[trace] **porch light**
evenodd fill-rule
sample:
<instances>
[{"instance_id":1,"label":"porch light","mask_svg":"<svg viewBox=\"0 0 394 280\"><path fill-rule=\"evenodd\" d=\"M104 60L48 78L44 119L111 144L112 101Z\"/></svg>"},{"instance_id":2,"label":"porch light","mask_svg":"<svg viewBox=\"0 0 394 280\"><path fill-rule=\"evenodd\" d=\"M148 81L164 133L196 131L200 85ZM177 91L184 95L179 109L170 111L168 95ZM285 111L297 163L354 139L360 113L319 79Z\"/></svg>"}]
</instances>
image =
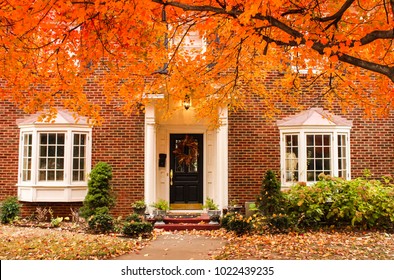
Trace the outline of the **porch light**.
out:
<instances>
[{"instance_id":1,"label":"porch light","mask_svg":"<svg viewBox=\"0 0 394 280\"><path fill-rule=\"evenodd\" d=\"M184 100L183 103L184 108L187 110L191 107L191 97L188 95L186 95Z\"/></svg>"}]
</instances>

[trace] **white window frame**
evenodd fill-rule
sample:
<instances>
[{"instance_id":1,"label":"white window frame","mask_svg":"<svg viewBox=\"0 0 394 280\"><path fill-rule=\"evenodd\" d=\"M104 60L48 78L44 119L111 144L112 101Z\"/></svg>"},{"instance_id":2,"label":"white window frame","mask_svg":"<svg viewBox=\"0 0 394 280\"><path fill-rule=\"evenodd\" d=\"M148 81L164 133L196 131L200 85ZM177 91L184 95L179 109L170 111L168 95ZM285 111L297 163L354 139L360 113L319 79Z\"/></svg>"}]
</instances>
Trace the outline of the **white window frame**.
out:
<instances>
[{"instance_id":1,"label":"white window frame","mask_svg":"<svg viewBox=\"0 0 394 280\"><path fill-rule=\"evenodd\" d=\"M297 182L286 181L286 172L285 168L286 160L286 143L285 141L286 135L298 135L298 169L299 175L298 182L305 182L308 184L312 184L317 181L307 181L307 135L323 135L329 134L331 137L331 146L330 150L331 166L330 168L332 177L338 177L338 135L345 135L346 143L346 174L345 179L351 179L350 149L350 127L332 126L325 127L323 126L310 127L300 126L298 127L284 127L280 128L280 147L281 163L280 161L281 169L281 182L283 187L290 187Z\"/></svg>"},{"instance_id":2,"label":"white window frame","mask_svg":"<svg viewBox=\"0 0 394 280\"><path fill-rule=\"evenodd\" d=\"M87 191L87 187L88 175L91 170L92 128L85 124L61 124L40 123L20 126L19 164L18 179L18 197L20 201L39 202L72 202L83 201ZM41 133L65 133L64 168L64 175L63 180L57 181L39 181L39 149L40 145L39 141ZM73 169L73 138L74 134L86 134L85 167L85 180L81 181L73 181L72 175ZM23 181L23 164L24 150L23 135L31 133L32 141L32 146L31 175L30 180Z\"/></svg>"}]
</instances>

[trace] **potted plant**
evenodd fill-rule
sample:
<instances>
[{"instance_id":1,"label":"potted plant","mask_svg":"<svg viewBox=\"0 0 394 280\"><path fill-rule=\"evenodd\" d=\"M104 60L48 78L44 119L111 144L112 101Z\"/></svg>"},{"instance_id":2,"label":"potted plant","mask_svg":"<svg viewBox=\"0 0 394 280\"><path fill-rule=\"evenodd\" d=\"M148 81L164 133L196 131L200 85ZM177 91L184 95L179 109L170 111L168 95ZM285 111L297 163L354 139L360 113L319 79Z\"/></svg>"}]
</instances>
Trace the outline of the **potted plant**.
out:
<instances>
[{"instance_id":1,"label":"potted plant","mask_svg":"<svg viewBox=\"0 0 394 280\"><path fill-rule=\"evenodd\" d=\"M231 213L240 213L243 207L241 206L243 205L238 204L237 200L231 200L229 205L228 207L228 211Z\"/></svg>"},{"instance_id":2,"label":"potted plant","mask_svg":"<svg viewBox=\"0 0 394 280\"><path fill-rule=\"evenodd\" d=\"M164 217L165 217L167 212L169 209L169 205L167 201L163 199L161 199L156 202L150 205L155 208L153 212L154 220L155 218L155 223L160 224L164 224Z\"/></svg>"},{"instance_id":3,"label":"potted plant","mask_svg":"<svg viewBox=\"0 0 394 280\"><path fill-rule=\"evenodd\" d=\"M221 211L219 210L218 205L214 203L213 199L207 197L203 206L204 209L207 209L208 215L210 220L210 224L217 224L219 223Z\"/></svg>"},{"instance_id":4,"label":"potted plant","mask_svg":"<svg viewBox=\"0 0 394 280\"><path fill-rule=\"evenodd\" d=\"M146 205L144 200L138 200L131 204L131 206L134 212L139 215L144 215L146 209Z\"/></svg>"}]
</instances>

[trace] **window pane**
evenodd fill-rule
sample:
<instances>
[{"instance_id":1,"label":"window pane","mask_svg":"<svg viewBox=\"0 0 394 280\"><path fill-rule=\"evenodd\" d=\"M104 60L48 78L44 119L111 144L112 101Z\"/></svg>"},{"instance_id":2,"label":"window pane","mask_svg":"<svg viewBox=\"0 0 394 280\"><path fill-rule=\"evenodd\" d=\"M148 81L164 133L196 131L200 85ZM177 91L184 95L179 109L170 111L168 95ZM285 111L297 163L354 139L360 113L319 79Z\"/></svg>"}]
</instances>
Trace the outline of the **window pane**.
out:
<instances>
[{"instance_id":1,"label":"window pane","mask_svg":"<svg viewBox=\"0 0 394 280\"><path fill-rule=\"evenodd\" d=\"M49 146L48 149L48 156L55 156L56 154L56 146Z\"/></svg>"},{"instance_id":2,"label":"window pane","mask_svg":"<svg viewBox=\"0 0 394 280\"><path fill-rule=\"evenodd\" d=\"M322 158L323 156L323 152L322 147L315 147L315 150L316 158Z\"/></svg>"},{"instance_id":3,"label":"window pane","mask_svg":"<svg viewBox=\"0 0 394 280\"><path fill-rule=\"evenodd\" d=\"M85 168L85 159L81 158L79 162L79 169L84 170Z\"/></svg>"},{"instance_id":4,"label":"window pane","mask_svg":"<svg viewBox=\"0 0 394 280\"><path fill-rule=\"evenodd\" d=\"M64 145L65 141L65 134L57 134L57 144Z\"/></svg>"},{"instance_id":5,"label":"window pane","mask_svg":"<svg viewBox=\"0 0 394 280\"><path fill-rule=\"evenodd\" d=\"M338 135L338 176L344 178L346 178L347 171L346 152L346 135L342 134L343 135Z\"/></svg>"},{"instance_id":6,"label":"window pane","mask_svg":"<svg viewBox=\"0 0 394 280\"><path fill-rule=\"evenodd\" d=\"M80 178L79 176L80 181L85 181L85 172L84 171L80 171Z\"/></svg>"},{"instance_id":7,"label":"window pane","mask_svg":"<svg viewBox=\"0 0 394 280\"><path fill-rule=\"evenodd\" d=\"M46 179L46 171L40 171L39 174L39 180L41 181L45 181Z\"/></svg>"},{"instance_id":8,"label":"window pane","mask_svg":"<svg viewBox=\"0 0 394 280\"><path fill-rule=\"evenodd\" d=\"M64 146L58 146L57 151L57 156L64 157Z\"/></svg>"},{"instance_id":9,"label":"window pane","mask_svg":"<svg viewBox=\"0 0 394 280\"><path fill-rule=\"evenodd\" d=\"M298 181L299 177L298 162L299 153L298 155L298 135L286 135L285 138L285 148L286 152L285 159L285 178L286 182L293 182Z\"/></svg>"},{"instance_id":10,"label":"window pane","mask_svg":"<svg viewBox=\"0 0 394 280\"><path fill-rule=\"evenodd\" d=\"M78 146L74 146L73 149L73 157L78 157L79 155L79 147Z\"/></svg>"},{"instance_id":11,"label":"window pane","mask_svg":"<svg viewBox=\"0 0 394 280\"><path fill-rule=\"evenodd\" d=\"M40 133L40 144L39 167L39 181L60 181L64 180L64 171L65 149L64 145L65 135L64 133Z\"/></svg>"},{"instance_id":12,"label":"window pane","mask_svg":"<svg viewBox=\"0 0 394 280\"><path fill-rule=\"evenodd\" d=\"M86 147L82 146L80 150L79 151L80 157L85 157L85 151Z\"/></svg>"},{"instance_id":13,"label":"window pane","mask_svg":"<svg viewBox=\"0 0 394 280\"><path fill-rule=\"evenodd\" d=\"M315 179L314 172L312 172L308 171L307 174L307 181L317 181Z\"/></svg>"},{"instance_id":14,"label":"window pane","mask_svg":"<svg viewBox=\"0 0 394 280\"><path fill-rule=\"evenodd\" d=\"M32 152L32 134L28 133L26 133L22 135L23 139L22 160L22 181L30 181L31 179L31 172Z\"/></svg>"},{"instance_id":15,"label":"window pane","mask_svg":"<svg viewBox=\"0 0 394 280\"><path fill-rule=\"evenodd\" d=\"M40 134L40 144L47 144L47 139L48 135L43 133L44 134Z\"/></svg>"},{"instance_id":16,"label":"window pane","mask_svg":"<svg viewBox=\"0 0 394 280\"><path fill-rule=\"evenodd\" d=\"M308 147L307 150L307 158L314 158L315 156L315 152L313 147Z\"/></svg>"},{"instance_id":17,"label":"window pane","mask_svg":"<svg viewBox=\"0 0 394 280\"><path fill-rule=\"evenodd\" d=\"M56 144L56 134L50 133L52 134L48 134L48 140L49 138L48 143L51 144Z\"/></svg>"},{"instance_id":18,"label":"window pane","mask_svg":"<svg viewBox=\"0 0 394 280\"><path fill-rule=\"evenodd\" d=\"M307 156L307 181L317 181L319 174L323 173L326 174L331 174L331 135L327 134L317 134L315 135L307 135L307 152L306 150Z\"/></svg>"},{"instance_id":19,"label":"window pane","mask_svg":"<svg viewBox=\"0 0 394 280\"><path fill-rule=\"evenodd\" d=\"M64 169L64 159L62 158L57 158L56 165L56 169Z\"/></svg>"},{"instance_id":20,"label":"window pane","mask_svg":"<svg viewBox=\"0 0 394 280\"><path fill-rule=\"evenodd\" d=\"M79 135L78 134L74 134L74 145L79 145Z\"/></svg>"},{"instance_id":21,"label":"window pane","mask_svg":"<svg viewBox=\"0 0 394 280\"><path fill-rule=\"evenodd\" d=\"M307 135L307 145L309 146L313 146L314 144L314 136L312 135Z\"/></svg>"},{"instance_id":22,"label":"window pane","mask_svg":"<svg viewBox=\"0 0 394 280\"><path fill-rule=\"evenodd\" d=\"M38 161L40 162L39 167L41 169L46 169L47 164L47 160L46 158L42 158Z\"/></svg>"},{"instance_id":23,"label":"window pane","mask_svg":"<svg viewBox=\"0 0 394 280\"><path fill-rule=\"evenodd\" d=\"M73 139L74 140L73 145L73 154L72 165L73 163L72 170L73 170L72 174L72 180L75 181L85 181L85 174L86 170L85 163L85 156L86 152L85 151L86 147L85 142L87 135L85 134L74 134Z\"/></svg>"},{"instance_id":24,"label":"window pane","mask_svg":"<svg viewBox=\"0 0 394 280\"><path fill-rule=\"evenodd\" d=\"M55 172L53 171L49 171L47 172L47 176L46 180L49 181L54 181L55 179Z\"/></svg>"},{"instance_id":25,"label":"window pane","mask_svg":"<svg viewBox=\"0 0 394 280\"><path fill-rule=\"evenodd\" d=\"M322 135L315 135L315 146L322 146L323 144L323 139Z\"/></svg>"},{"instance_id":26,"label":"window pane","mask_svg":"<svg viewBox=\"0 0 394 280\"><path fill-rule=\"evenodd\" d=\"M324 135L324 146L329 146L330 144L330 135Z\"/></svg>"},{"instance_id":27,"label":"window pane","mask_svg":"<svg viewBox=\"0 0 394 280\"><path fill-rule=\"evenodd\" d=\"M56 165L56 163L55 165L56 159L54 158L48 158L47 160L48 166L47 164L47 169L51 169L51 170L55 169Z\"/></svg>"},{"instance_id":28,"label":"window pane","mask_svg":"<svg viewBox=\"0 0 394 280\"><path fill-rule=\"evenodd\" d=\"M79 172L77 171L73 171L73 179L71 180L75 181L79 181Z\"/></svg>"},{"instance_id":29,"label":"window pane","mask_svg":"<svg viewBox=\"0 0 394 280\"><path fill-rule=\"evenodd\" d=\"M63 179L64 172L62 171L56 171L56 181L62 181Z\"/></svg>"},{"instance_id":30,"label":"window pane","mask_svg":"<svg viewBox=\"0 0 394 280\"><path fill-rule=\"evenodd\" d=\"M46 156L47 154L47 146L40 146L40 156Z\"/></svg>"},{"instance_id":31,"label":"window pane","mask_svg":"<svg viewBox=\"0 0 394 280\"><path fill-rule=\"evenodd\" d=\"M324 147L323 152L323 158L330 158L330 147Z\"/></svg>"},{"instance_id":32,"label":"window pane","mask_svg":"<svg viewBox=\"0 0 394 280\"><path fill-rule=\"evenodd\" d=\"M74 170L78 170L79 168L79 162L78 158L74 158L73 161L73 168Z\"/></svg>"}]
</instances>

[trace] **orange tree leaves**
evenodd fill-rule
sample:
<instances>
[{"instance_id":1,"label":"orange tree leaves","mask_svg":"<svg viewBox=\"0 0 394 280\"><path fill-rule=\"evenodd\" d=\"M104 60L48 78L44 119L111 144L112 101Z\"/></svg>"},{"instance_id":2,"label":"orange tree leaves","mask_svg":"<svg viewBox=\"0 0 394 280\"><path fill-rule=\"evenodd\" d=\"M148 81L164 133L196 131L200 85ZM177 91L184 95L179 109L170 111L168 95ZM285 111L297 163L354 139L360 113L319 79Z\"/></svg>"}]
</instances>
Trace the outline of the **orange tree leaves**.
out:
<instances>
[{"instance_id":1,"label":"orange tree leaves","mask_svg":"<svg viewBox=\"0 0 394 280\"><path fill-rule=\"evenodd\" d=\"M0 97L18 103L27 113L56 106L61 96L64 106L100 122L100 106L89 98L89 86L99 86L107 101L117 101L128 114L148 101L147 94L165 94L166 98L162 99L163 108L167 108L167 102L176 102L184 99L187 94L192 97L196 115L217 122L217 107L228 106L232 109L242 108L251 93L259 95L268 115L275 113L275 103L282 101L295 106L301 94L315 83L323 84L325 88L308 93L327 100L339 100L344 106L357 105L380 115L387 113L393 103L394 59L393 50L394 0L295 1L281 0L196 0L171 1L167 0L71 0L67 1L47 0L11 0L0 3ZM199 42L191 40L189 35L199 33L206 44L198 51ZM303 87L299 79L302 75L309 79ZM271 79L272 73L280 74L281 79Z\"/></svg>"}]
</instances>

